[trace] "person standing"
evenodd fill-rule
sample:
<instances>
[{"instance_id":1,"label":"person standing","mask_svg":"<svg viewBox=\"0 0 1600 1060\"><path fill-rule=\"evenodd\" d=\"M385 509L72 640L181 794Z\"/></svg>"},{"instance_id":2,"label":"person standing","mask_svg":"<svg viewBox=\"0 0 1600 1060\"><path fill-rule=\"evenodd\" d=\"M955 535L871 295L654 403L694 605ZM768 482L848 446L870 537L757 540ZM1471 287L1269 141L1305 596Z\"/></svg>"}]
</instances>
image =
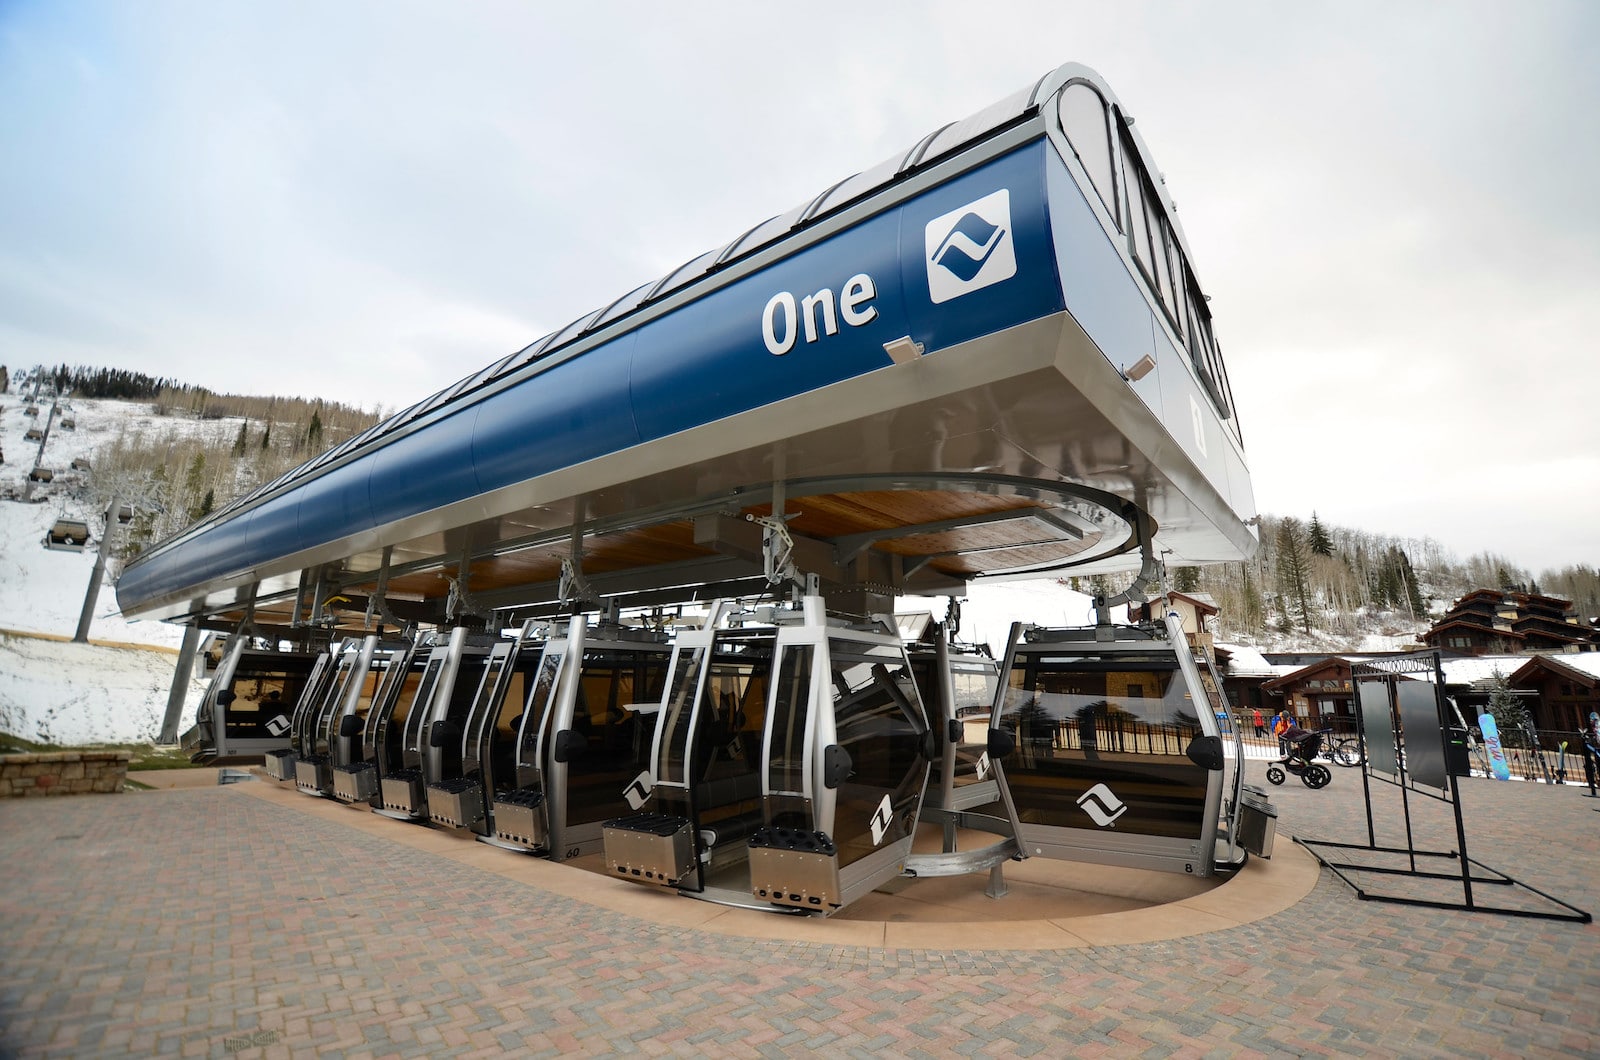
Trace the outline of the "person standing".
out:
<instances>
[{"instance_id":1,"label":"person standing","mask_svg":"<svg viewBox=\"0 0 1600 1060\"><path fill-rule=\"evenodd\" d=\"M1288 746L1286 734L1292 723L1286 709L1279 712L1275 718L1272 729L1273 735L1277 737L1280 756L1286 756Z\"/></svg>"},{"instance_id":2,"label":"person standing","mask_svg":"<svg viewBox=\"0 0 1600 1060\"><path fill-rule=\"evenodd\" d=\"M1591 712L1584 728L1580 733L1586 781L1591 796L1596 794L1597 774L1600 770L1600 713Z\"/></svg>"},{"instance_id":3,"label":"person standing","mask_svg":"<svg viewBox=\"0 0 1600 1060\"><path fill-rule=\"evenodd\" d=\"M1264 737L1268 734L1262 712L1258 706L1253 711L1253 720L1255 735L1258 737Z\"/></svg>"}]
</instances>

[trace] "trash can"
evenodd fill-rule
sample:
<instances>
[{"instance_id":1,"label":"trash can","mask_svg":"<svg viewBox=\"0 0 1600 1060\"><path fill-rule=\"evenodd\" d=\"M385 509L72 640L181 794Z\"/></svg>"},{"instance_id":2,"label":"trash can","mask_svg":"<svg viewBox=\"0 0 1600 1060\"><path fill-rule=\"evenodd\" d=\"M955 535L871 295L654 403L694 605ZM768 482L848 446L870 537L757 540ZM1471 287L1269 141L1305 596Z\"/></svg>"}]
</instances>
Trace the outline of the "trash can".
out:
<instances>
[{"instance_id":1,"label":"trash can","mask_svg":"<svg viewBox=\"0 0 1600 1060\"><path fill-rule=\"evenodd\" d=\"M1241 808L1239 817L1240 843L1250 853L1259 857L1270 859L1275 836L1277 814L1264 790L1246 784L1241 791Z\"/></svg>"},{"instance_id":2,"label":"trash can","mask_svg":"<svg viewBox=\"0 0 1600 1060\"><path fill-rule=\"evenodd\" d=\"M1448 727L1444 730L1445 738L1445 761L1447 773L1452 776L1462 777L1471 775L1470 748L1470 735L1464 727Z\"/></svg>"}]
</instances>

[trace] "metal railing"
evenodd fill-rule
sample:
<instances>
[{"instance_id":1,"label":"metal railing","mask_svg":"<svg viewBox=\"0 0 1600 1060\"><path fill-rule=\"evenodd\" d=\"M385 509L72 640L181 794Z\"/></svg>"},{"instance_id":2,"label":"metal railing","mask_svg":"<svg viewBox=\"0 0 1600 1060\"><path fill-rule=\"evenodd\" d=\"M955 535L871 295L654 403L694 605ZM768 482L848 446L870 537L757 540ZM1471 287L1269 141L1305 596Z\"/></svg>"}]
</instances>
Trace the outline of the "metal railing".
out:
<instances>
[{"instance_id":1,"label":"metal railing","mask_svg":"<svg viewBox=\"0 0 1600 1060\"><path fill-rule=\"evenodd\" d=\"M1502 748L1512 777L1520 780L1552 783L1587 784L1582 740L1579 733L1567 730L1505 730L1501 734ZM1247 758L1276 757L1280 752L1276 736L1255 736L1253 724L1241 729ZM1468 743L1469 764L1474 775L1487 777L1490 765L1478 731L1475 727L1470 732ZM1323 742L1322 757L1326 758L1330 745L1337 739L1358 735L1353 729L1346 731L1336 728ZM1596 766L1596 784L1600 787L1600 766Z\"/></svg>"},{"instance_id":2,"label":"metal railing","mask_svg":"<svg viewBox=\"0 0 1600 1060\"><path fill-rule=\"evenodd\" d=\"M1583 784L1587 782L1584 763L1585 753L1581 736L1578 732L1559 730L1525 730L1507 729L1500 732L1502 748L1512 777L1527 781L1576 783ZM1488 759L1480 740L1478 730L1473 728L1469 742L1470 762L1474 775L1488 775Z\"/></svg>"},{"instance_id":3,"label":"metal railing","mask_svg":"<svg viewBox=\"0 0 1600 1060\"><path fill-rule=\"evenodd\" d=\"M1099 752L1181 756L1201 731L1198 725L1151 724L1126 717L1099 713L1091 719L1050 719L1022 717L1019 740L1025 747L1041 751L1091 749Z\"/></svg>"}]
</instances>

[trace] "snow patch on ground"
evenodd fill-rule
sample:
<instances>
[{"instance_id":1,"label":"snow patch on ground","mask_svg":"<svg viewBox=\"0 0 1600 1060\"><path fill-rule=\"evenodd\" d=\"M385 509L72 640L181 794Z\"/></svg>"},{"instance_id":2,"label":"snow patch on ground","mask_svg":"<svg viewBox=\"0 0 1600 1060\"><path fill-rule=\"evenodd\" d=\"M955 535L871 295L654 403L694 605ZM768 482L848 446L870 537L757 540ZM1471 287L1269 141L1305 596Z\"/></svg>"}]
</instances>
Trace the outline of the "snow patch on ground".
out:
<instances>
[{"instance_id":1,"label":"snow patch on ground","mask_svg":"<svg viewBox=\"0 0 1600 1060\"><path fill-rule=\"evenodd\" d=\"M0 634L0 729L29 740L68 746L99 743L155 742L163 720L178 655L162 650L52 641L32 637ZM185 723L191 721L205 682L190 680L186 698Z\"/></svg>"}]
</instances>

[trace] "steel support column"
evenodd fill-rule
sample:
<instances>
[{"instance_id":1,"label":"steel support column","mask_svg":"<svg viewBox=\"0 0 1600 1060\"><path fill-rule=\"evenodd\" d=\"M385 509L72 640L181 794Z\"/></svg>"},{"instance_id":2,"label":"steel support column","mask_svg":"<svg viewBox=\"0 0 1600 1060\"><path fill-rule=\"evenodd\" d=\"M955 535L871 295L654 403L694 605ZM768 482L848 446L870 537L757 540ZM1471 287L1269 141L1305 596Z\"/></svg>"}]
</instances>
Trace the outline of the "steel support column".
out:
<instances>
[{"instance_id":1,"label":"steel support column","mask_svg":"<svg viewBox=\"0 0 1600 1060\"><path fill-rule=\"evenodd\" d=\"M197 625L186 626L161 728L156 743L163 745L177 744L179 738L178 729L189 683L192 679L195 658L201 635L201 628Z\"/></svg>"}]
</instances>

